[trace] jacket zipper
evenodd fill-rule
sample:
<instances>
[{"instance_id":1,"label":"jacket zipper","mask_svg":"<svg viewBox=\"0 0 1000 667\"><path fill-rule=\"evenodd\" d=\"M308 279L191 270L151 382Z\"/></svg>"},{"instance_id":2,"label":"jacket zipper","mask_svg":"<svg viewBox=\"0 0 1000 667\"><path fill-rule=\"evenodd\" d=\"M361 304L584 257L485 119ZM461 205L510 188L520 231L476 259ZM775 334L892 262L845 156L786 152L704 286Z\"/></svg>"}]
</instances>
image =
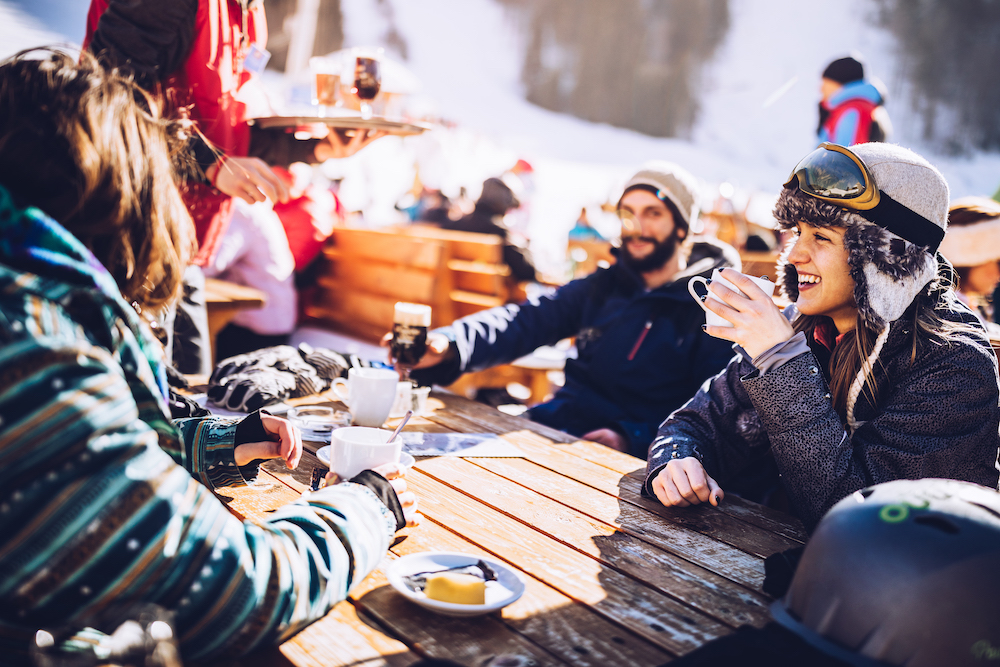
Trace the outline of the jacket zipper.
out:
<instances>
[{"instance_id":1,"label":"jacket zipper","mask_svg":"<svg viewBox=\"0 0 1000 667\"><path fill-rule=\"evenodd\" d=\"M637 353L653 324L652 320L648 320L645 324L627 358L628 361L632 361Z\"/></svg>"}]
</instances>

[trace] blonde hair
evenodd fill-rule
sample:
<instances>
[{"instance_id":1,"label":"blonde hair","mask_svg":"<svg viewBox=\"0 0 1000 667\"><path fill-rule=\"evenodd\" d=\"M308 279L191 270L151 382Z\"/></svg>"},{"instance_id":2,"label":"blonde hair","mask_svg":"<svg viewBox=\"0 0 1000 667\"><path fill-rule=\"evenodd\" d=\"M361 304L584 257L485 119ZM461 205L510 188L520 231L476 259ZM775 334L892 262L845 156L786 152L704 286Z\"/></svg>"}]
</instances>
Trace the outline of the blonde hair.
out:
<instances>
[{"instance_id":1,"label":"blonde hair","mask_svg":"<svg viewBox=\"0 0 1000 667\"><path fill-rule=\"evenodd\" d=\"M20 204L39 207L77 237L109 271L127 300L155 315L175 298L194 247L193 225L174 180L179 168L186 168L185 149L190 130L181 123L163 120L156 102L125 75L102 68L94 57L84 52L78 59L65 52L48 48L20 52L0 65L0 181Z\"/></svg>"}]
</instances>

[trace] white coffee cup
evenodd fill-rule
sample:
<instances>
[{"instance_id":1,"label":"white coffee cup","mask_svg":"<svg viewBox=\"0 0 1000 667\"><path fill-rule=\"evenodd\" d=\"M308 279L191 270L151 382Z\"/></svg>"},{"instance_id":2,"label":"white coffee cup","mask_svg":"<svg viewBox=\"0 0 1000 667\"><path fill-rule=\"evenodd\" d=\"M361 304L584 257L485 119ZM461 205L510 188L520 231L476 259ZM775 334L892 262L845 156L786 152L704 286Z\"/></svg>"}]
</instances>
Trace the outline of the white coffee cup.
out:
<instances>
[{"instance_id":1,"label":"white coffee cup","mask_svg":"<svg viewBox=\"0 0 1000 667\"><path fill-rule=\"evenodd\" d=\"M349 480L361 472L385 464L399 461L402 445L402 439L398 437L391 443L387 442L392 434L391 430L358 426L335 429L331 435L331 443L330 470L338 475L343 480Z\"/></svg>"},{"instance_id":2,"label":"white coffee cup","mask_svg":"<svg viewBox=\"0 0 1000 667\"><path fill-rule=\"evenodd\" d=\"M349 370L347 380L336 378L333 383L331 389L349 408L353 424L358 426L381 427L388 417L396 396L396 390L399 377L395 371L388 369L354 367Z\"/></svg>"},{"instance_id":3,"label":"white coffee cup","mask_svg":"<svg viewBox=\"0 0 1000 667\"><path fill-rule=\"evenodd\" d=\"M732 323L708 309L702 301L702 297L695 290L695 284L702 284L707 289L707 280L701 276L695 276L689 280L688 287L689 292L706 313L706 324L710 326L727 327L733 327ZM763 277L745 276L751 280L763 291L769 296L773 295L775 283ZM711 282L716 282L733 291L746 296L744 293L723 277L719 268L712 271ZM706 292L709 298L722 302L710 292Z\"/></svg>"}]
</instances>

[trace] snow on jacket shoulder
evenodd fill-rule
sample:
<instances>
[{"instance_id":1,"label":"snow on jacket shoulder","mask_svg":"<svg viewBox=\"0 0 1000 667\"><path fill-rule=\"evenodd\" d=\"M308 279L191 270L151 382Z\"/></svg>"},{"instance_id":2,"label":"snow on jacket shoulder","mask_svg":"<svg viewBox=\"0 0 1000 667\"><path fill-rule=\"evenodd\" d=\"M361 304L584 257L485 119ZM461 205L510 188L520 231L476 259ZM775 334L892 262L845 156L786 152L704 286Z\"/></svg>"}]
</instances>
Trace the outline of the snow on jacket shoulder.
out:
<instances>
[{"instance_id":1,"label":"snow on jacket shoulder","mask_svg":"<svg viewBox=\"0 0 1000 667\"><path fill-rule=\"evenodd\" d=\"M692 265L670 283L647 291L640 277L621 262L563 286L553 294L517 305L502 306L465 317L438 331L450 338L457 353L454 363L413 372L414 378L424 383L450 384L463 372L480 370L511 361L567 337L575 336L579 356L566 362L565 383L551 401L532 408L528 416L537 421L577 436L599 428L613 428L628 438L631 454L644 458L657 427L671 412L691 397L704 380L721 370L732 355L732 345L703 333L704 313L687 291L687 282L694 274L708 276L712 269L739 264L738 254L730 247L714 241L694 244Z\"/></svg>"},{"instance_id":2,"label":"snow on jacket shoulder","mask_svg":"<svg viewBox=\"0 0 1000 667\"><path fill-rule=\"evenodd\" d=\"M741 354L661 426L649 456L644 493L652 496L652 481L672 458L699 456L709 474L723 487L755 500L780 481L795 512L810 529L839 500L866 486L891 480L936 477L969 481L996 489L998 482L997 456L1000 449L1000 386L996 357L983 337L971 336L944 344L924 343L911 365L911 338L904 317L893 323L877 369L878 401L874 404L863 394L855 407L855 417L862 425L850 436L832 405L825 373L813 352L804 353L761 376L745 356ZM938 309L940 317L979 328L974 316L960 306Z\"/></svg>"}]
</instances>

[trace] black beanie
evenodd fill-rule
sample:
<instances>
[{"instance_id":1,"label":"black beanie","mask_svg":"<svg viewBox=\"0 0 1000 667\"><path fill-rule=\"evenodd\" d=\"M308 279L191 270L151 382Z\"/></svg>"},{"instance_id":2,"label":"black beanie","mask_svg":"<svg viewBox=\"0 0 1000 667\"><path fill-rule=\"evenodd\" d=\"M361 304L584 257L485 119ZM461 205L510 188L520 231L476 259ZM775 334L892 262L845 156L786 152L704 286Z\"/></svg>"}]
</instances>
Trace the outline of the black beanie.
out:
<instances>
[{"instance_id":1,"label":"black beanie","mask_svg":"<svg viewBox=\"0 0 1000 667\"><path fill-rule=\"evenodd\" d=\"M836 60L830 63L823 72L822 77L842 84L846 84L855 81L860 80L864 78L864 66L860 61L852 57L848 56Z\"/></svg>"}]
</instances>

